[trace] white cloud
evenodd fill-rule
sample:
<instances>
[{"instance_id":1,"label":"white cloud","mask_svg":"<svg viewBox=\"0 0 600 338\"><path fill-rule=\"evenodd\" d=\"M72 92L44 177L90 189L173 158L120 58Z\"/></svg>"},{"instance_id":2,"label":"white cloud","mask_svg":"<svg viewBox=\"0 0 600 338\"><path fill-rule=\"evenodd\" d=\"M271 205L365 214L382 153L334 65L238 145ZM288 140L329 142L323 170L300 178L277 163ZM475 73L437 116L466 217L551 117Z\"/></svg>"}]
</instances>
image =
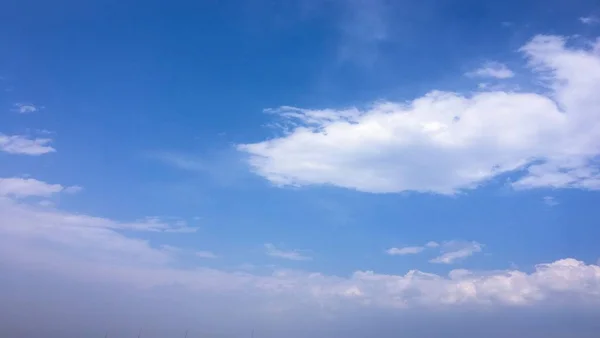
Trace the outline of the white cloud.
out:
<instances>
[{"instance_id":1,"label":"white cloud","mask_svg":"<svg viewBox=\"0 0 600 338\"><path fill-rule=\"evenodd\" d=\"M31 197L29 196L47 197L65 190L63 186L59 184L50 184L30 178L0 178L0 196L10 196L18 198Z\"/></svg>"},{"instance_id":2,"label":"white cloud","mask_svg":"<svg viewBox=\"0 0 600 338\"><path fill-rule=\"evenodd\" d=\"M450 264L481 251L483 246L482 244L475 242L470 242L458 241L452 240L454 241L446 241L441 244L434 241L430 241L423 246L411 246L399 248L394 247L385 251L389 255L413 255L421 253L427 249L434 249L438 248L443 253L439 256L429 261L432 263L439 263Z\"/></svg>"},{"instance_id":3,"label":"white cloud","mask_svg":"<svg viewBox=\"0 0 600 338\"><path fill-rule=\"evenodd\" d=\"M204 258L211 259L218 258L218 256L212 252L208 251L197 251L196 250L195 255L200 258Z\"/></svg>"},{"instance_id":4,"label":"white cloud","mask_svg":"<svg viewBox=\"0 0 600 338\"><path fill-rule=\"evenodd\" d=\"M595 159L591 158L588 160L583 160L578 163L566 159L562 164L560 159L554 162L533 165L529 167L527 176L514 183L513 186L518 189L541 188L547 187L554 188L577 188L589 190L596 190L600 189L600 173L598 167L594 165Z\"/></svg>"},{"instance_id":5,"label":"white cloud","mask_svg":"<svg viewBox=\"0 0 600 338\"><path fill-rule=\"evenodd\" d=\"M600 23L600 19L597 17L593 16L590 16L586 17L580 17L579 19L583 24L590 25L598 24Z\"/></svg>"},{"instance_id":6,"label":"white cloud","mask_svg":"<svg viewBox=\"0 0 600 338\"><path fill-rule=\"evenodd\" d=\"M417 254L422 252L425 248L426 247L418 246L411 246L413 247L394 248L396 247L391 248L386 251L387 254L392 255L402 255Z\"/></svg>"},{"instance_id":7,"label":"white cloud","mask_svg":"<svg viewBox=\"0 0 600 338\"><path fill-rule=\"evenodd\" d=\"M187 226L187 223L179 221L173 222L168 222L158 217L148 217L132 222L115 222L105 218L76 214L65 213L57 210L40 209L28 204L20 202L16 202L17 199L28 197L46 197L63 192L68 193L73 193L73 190L77 191L81 188L71 189L71 186L66 188L59 184L51 184L31 178L0 178L0 198L3 202L4 207L10 206L8 214L17 218L22 218L22 222L29 221L34 224L39 222L44 223L59 224L68 225L74 227L86 227L127 230L142 231L165 232L194 232L198 229ZM6 210L0 209L0 215L8 217L1 212ZM41 206L49 206L45 201Z\"/></svg>"},{"instance_id":8,"label":"white cloud","mask_svg":"<svg viewBox=\"0 0 600 338\"><path fill-rule=\"evenodd\" d=\"M427 242L425 246L429 248L435 248L439 247L439 243L438 243L434 241Z\"/></svg>"},{"instance_id":9,"label":"white cloud","mask_svg":"<svg viewBox=\"0 0 600 338\"><path fill-rule=\"evenodd\" d=\"M32 139L22 135L13 135L11 136L0 133L0 150L11 154L40 155L57 151L53 147L49 145L53 140L46 138L38 138Z\"/></svg>"},{"instance_id":10,"label":"white cloud","mask_svg":"<svg viewBox=\"0 0 600 338\"><path fill-rule=\"evenodd\" d=\"M486 62L482 67L475 70L466 74L469 77L490 77L498 79L505 79L514 77L514 72L509 69L506 65L498 62Z\"/></svg>"},{"instance_id":11,"label":"white cloud","mask_svg":"<svg viewBox=\"0 0 600 338\"><path fill-rule=\"evenodd\" d=\"M15 106L14 110L19 113L24 114L33 113L39 111L39 110L44 108L44 107L33 105L35 104L29 103L17 103L13 105Z\"/></svg>"},{"instance_id":12,"label":"white cloud","mask_svg":"<svg viewBox=\"0 0 600 338\"><path fill-rule=\"evenodd\" d=\"M47 271L83 281L111 285L118 283L140 288L177 286L188 292L254 294L254 300L270 306L299 307L314 305L316 309L335 311L356 307L375 308L404 308L472 305L499 306L503 305L526 306L542 302L558 302L562 299L600 302L600 267L569 259L538 265L531 274L515 270L478 272L463 270L453 270L446 276L412 270L404 274L386 275L368 271L357 271L347 277L342 277L302 271L278 270L266 275L206 268L183 268L175 259L181 249L166 245L151 246L149 242L135 237L135 233L124 234L120 231L125 229L152 230L163 227L152 221L134 224L40 207L4 197L0 201L0 263L24 269ZM478 243L473 242L459 254L449 252L440 261L451 261L477 251ZM302 257L297 251L286 252L267 244L267 250L279 257L294 259ZM455 242L445 242L440 246L446 250L466 244Z\"/></svg>"},{"instance_id":13,"label":"white cloud","mask_svg":"<svg viewBox=\"0 0 600 338\"><path fill-rule=\"evenodd\" d=\"M110 227L144 231L160 232L171 233L193 233L197 231L198 227L190 227L184 220L173 220L173 219L151 216L132 222L119 223ZM101 218L97 219L101 221Z\"/></svg>"},{"instance_id":14,"label":"white cloud","mask_svg":"<svg viewBox=\"0 0 600 338\"><path fill-rule=\"evenodd\" d=\"M290 260L301 261L311 260L312 258L303 254L298 250L284 250L278 249L274 244L268 243L264 245L266 250L266 254L273 257L276 257Z\"/></svg>"},{"instance_id":15,"label":"white cloud","mask_svg":"<svg viewBox=\"0 0 600 338\"><path fill-rule=\"evenodd\" d=\"M153 248L144 240L126 237L117 231L126 229L141 230L153 230L157 227L163 228L152 223L136 223L132 224L119 222L108 219L78 214L64 212L51 208L40 207L9 199L0 197L0 233L7 243L1 244L6 247L12 247L21 255L20 259L36 258L31 256L37 252L41 255L55 255L59 254L76 255L94 262L108 261L123 262L129 261L141 264L163 262L169 259L167 252ZM59 262L49 262L49 264L59 264ZM47 249L51 252L46 254Z\"/></svg>"},{"instance_id":16,"label":"white cloud","mask_svg":"<svg viewBox=\"0 0 600 338\"><path fill-rule=\"evenodd\" d=\"M429 261L433 263L452 264L458 261L471 256L474 254L482 251L483 245L479 243L474 241L470 242L452 241L444 242L441 247L443 254Z\"/></svg>"},{"instance_id":17,"label":"white cloud","mask_svg":"<svg viewBox=\"0 0 600 338\"><path fill-rule=\"evenodd\" d=\"M80 192L84 189L80 186L71 186L64 189L64 193L75 194Z\"/></svg>"},{"instance_id":18,"label":"white cloud","mask_svg":"<svg viewBox=\"0 0 600 338\"><path fill-rule=\"evenodd\" d=\"M340 307L403 308L473 305L502 305L525 306L545 301L559 302L560 296L579 297L600 303L600 267L571 259L560 260L549 264L539 264L531 274L514 270L508 271L476 272L465 270L453 270L446 276L427 273L415 270L399 275L386 275L368 271L357 271L348 277L342 277L298 271L278 270L269 275L261 275L204 268L184 269L170 266L169 250L151 248L147 242L121 235L108 229L99 229L92 227L72 227L63 223L46 230L44 226L30 224L25 220L12 227L13 233L7 228L7 222L1 222L0 260L10 260L15 264L25 264L29 268L41 269L52 266L54 273L68 274L72 278L109 283L117 282L143 288L178 285L188 290L212 293L231 292L250 292L269 303L280 302L289 307L311 304L332 311L341 310ZM54 243L52 247L43 247L30 241L23 241L23 225L30 233L35 229L36 238ZM56 245L60 245L60 250L56 251Z\"/></svg>"},{"instance_id":19,"label":"white cloud","mask_svg":"<svg viewBox=\"0 0 600 338\"><path fill-rule=\"evenodd\" d=\"M530 67L549 88L550 93L529 92L483 91L467 96L451 92L434 91L409 102L377 102L363 110L353 108L342 110L331 109L315 110L285 107L274 110L287 124L283 135L256 143L238 145L239 150L249 155L249 163L255 172L277 185L329 185L376 193L411 191L453 194L466 189L472 189L502 174L512 173L516 180L513 185L519 188L551 187L564 188L599 189L600 176L595 159L600 153L600 96L596 94L600 86L600 55L592 51L600 47L600 41L591 49L566 47L566 39L556 36L537 36L521 48Z\"/></svg>"}]
</instances>

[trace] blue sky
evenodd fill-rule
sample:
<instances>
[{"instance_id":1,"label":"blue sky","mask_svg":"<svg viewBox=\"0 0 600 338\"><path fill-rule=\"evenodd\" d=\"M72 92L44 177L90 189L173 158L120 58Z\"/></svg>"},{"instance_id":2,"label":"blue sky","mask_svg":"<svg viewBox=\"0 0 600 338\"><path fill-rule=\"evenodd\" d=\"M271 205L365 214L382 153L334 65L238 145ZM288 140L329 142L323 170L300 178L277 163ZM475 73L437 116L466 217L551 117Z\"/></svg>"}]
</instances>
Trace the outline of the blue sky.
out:
<instances>
[{"instance_id":1,"label":"blue sky","mask_svg":"<svg viewBox=\"0 0 600 338\"><path fill-rule=\"evenodd\" d=\"M598 238L600 102L594 92L600 87L600 9L594 1L553 1L499 2L426 0L419 3L351 0L301 1L143 1L22 1L1 3L0 72L0 211L0 269L16 277L3 280L5 293L19 294L27 274L35 274L38 286L66 293L66 284L101 295L112 288L160 308L143 290L168 288L174 302L217 294L225 298L212 301L247 309L229 298L246 294L267 313L293 318L318 303L323 316L395 316L406 305L413 310L450 304L457 309L489 302L539 314L540 305L559 295L574 294L598 300L600 277ZM410 278L413 269L440 282L435 288L462 290L459 296L428 288L425 276L413 283L419 298L387 278ZM13 298L15 308L27 311L26 296ZM489 286L503 277L511 287ZM578 300L569 305L587 309L588 301ZM306 293L307 303L290 296ZM86 303L73 292L69 301ZM104 306L84 304L108 313ZM141 315L134 325L150 321Z\"/></svg>"}]
</instances>

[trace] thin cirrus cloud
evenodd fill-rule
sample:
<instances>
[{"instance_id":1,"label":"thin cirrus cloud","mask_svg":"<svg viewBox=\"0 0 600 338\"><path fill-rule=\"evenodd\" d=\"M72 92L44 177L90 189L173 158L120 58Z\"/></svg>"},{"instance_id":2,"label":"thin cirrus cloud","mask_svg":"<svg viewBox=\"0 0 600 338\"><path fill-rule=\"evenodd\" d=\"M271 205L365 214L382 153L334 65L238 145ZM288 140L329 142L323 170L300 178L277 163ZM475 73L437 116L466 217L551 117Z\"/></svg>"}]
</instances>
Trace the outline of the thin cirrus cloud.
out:
<instances>
[{"instance_id":1,"label":"thin cirrus cloud","mask_svg":"<svg viewBox=\"0 0 600 338\"><path fill-rule=\"evenodd\" d=\"M312 258L304 254L299 250L283 250L278 248L273 244L267 242L264 246L266 251L266 254L270 256L289 260L298 261L305 261L312 260Z\"/></svg>"},{"instance_id":2,"label":"thin cirrus cloud","mask_svg":"<svg viewBox=\"0 0 600 338\"><path fill-rule=\"evenodd\" d=\"M6 222L11 214L24 219L42 219L46 222L59 224L61 223L70 224L74 226L82 226L99 228L116 229L143 231L184 233L189 232L195 232L197 228L188 226L186 222L179 221L175 222L168 222L158 217L148 217L132 222L114 222L104 218L75 214L66 213L55 210L38 209L33 205L21 202L22 199L32 197L45 198L63 193L70 194L78 193L83 189L78 186L65 187L59 184L53 184L30 178L10 177L12 178L0 178L0 197L11 212L7 212L4 208L0 214L7 215L4 219ZM52 206L46 202L39 204L44 201L37 202L40 206Z\"/></svg>"},{"instance_id":3,"label":"thin cirrus cloud","mask_svg":"<svg viewBox=\"0 0 600 338\"><path fill-rule=\"evenodd\" d=\"M45 107L41 106L37 106L31 103L15 103L14 106L14 111L15 111L21 114L25 114L34 113L39 111Z\"/></svg>"},{"instance_id":4,"label":"thin cirrus cloud","mask_svg":"<svg viewBox=\"0 0 600 338\"><path fill-rule=\"evenodd\" d=\"M430 241L424 245L429 248L436 248L440 246L441 245L437 242L433 241Z\"/></svg>"},{"instance_id":5,"label":"thin cirrus cloud","mask_svg":"<svg viewBox=\"0 0 600 338\"><path fill-rule=\"evenodd\" d=\"M34 196L39 197L47 197L62 192L73 194L81 191L83 189L78 186L65 187L59 184L51 184L31 178L23 178L13 177L11 178L0 178L0 196L11 196L17 198L21 198Z\"/></svg>"},{"instance_id":6,"label":"thin cirrus cloud","mask_svg":"<svg viewBox=\"0 0 600 338\"><path fill-rule=\"evenodd\" d=\"M410 247L406 247L398 248L394 247L387 250L386 253L389 255L411 255L420 253L426 248L422 246L412 246Z\"/></svg>"},{"instance_id":7,"label":"thin cirrus cloud","mask_svg":"<svg viewBox=\"0 0 600 338\"><path fill-rule=\"evenodd\" d=\"M414 255L423 253L427 249L438 249L436 250L442 253L429 261L430 263L453 264L482 251L483 245L474 241L460 241L455 240L451 241L447 241L440 243L433 241L431 241L422 246L411 246L399 248L394 247L386 250L386 254L394 256Z\"/></svg>"},{"instance_id":8,"label":"thin cirrus cloud","mask_svg":"<svg viewBox=\"0 0 600 338\"><path fill-rule=\"evenodd\" d=\"M582 23L586 25L591 25L600 24L600 18L599 18L595 16L589 16L585 17L580 17L579 20Z\"/></svg>"},{"instance_id":9,"label":"thin cirrus cloud","mask_svg":"<svg viewBox=\"0 0 600 338\"><path fill-rule=\"evenodd\" d=\"M544 196L542 199L545 205L552 207L557 205L561 203L560 202L556 200L553 196Z\"/></svg>"},{"instance_id":10,"label":"thin cirrus cloud","mask_svg":"<svg viewBox=\"0 0 600 338\"><path fill-rule=\"evenodd\" d=\"M434 241L429 241L429 242L422 246L409 246L400 248L394 247L391 248L387 250L386 251L387 254L392 256L397 255L411 255L418 254L424 251L425 249L430 248L435 248L439 247L440 244Z\"/></svg>"},{"instance_id":11,"label":"thin cirrus cloud","mask_svg":"<svg viewBox=\"0 0 600 338\"><path fill-rule=\"evenodd\" d=\"M156 152L148 155L148 157L152 158L179 169L190 171L206 171L211 168L205 162L198 158L182 154L169 152Z\"/></svg>"},{"instance_id":12,"label":"thin cirrus cloud","mask_svg":"<svg viewBox=\"0 0 600 338\"><path fill-rule=\"evenodd\" d=\"M65 193L74 194L81 192L83 189L83 187L75 185L76 186L70 186L65 188L64 191Z\"/></svg>"},{"instance_id":13,"label":"thin cirrus cloud","mask_svg":"<svg viewBox=\"0 0 600 338\"><path fill-rule=\"evenodd\" d=\"M380 44L389 39L391 18L390 13L390 3L382 0L360 1L353 1L340 1L336 2L340 5L341 20L338 24L340 36L338 43L338 57L341 62L349 61L362 66L370 66L377 62L379 55Z\"/></svg>"},{"instance_id":14,"label":"thin cirrus cloud","mask_svg":"<svg viewBox=\"0 0 600 338\"><path fill-rule=\"evenodd\" d=\"M20 253L25 256L36 251L55 250L59 253L66 253L70 256L74 254L91 259L108 261L115 260L124 262L131 260L138 264L163 262L172 259L173 247L166 246L158 248L152 246L145 240L123 235L120 231L145 232L178 232L182 229L187 229L186 225L179 222L169 223L157 217L148 217L132 222L121 222L110 219L77 213L72 213L28 202L21 197L66 193L62 186L29 179L17 184L12 178L7 185L5 180L0 180L0 213L2 217L0 224L0 232L6 240L6 245L18 251L26 250Z\"/></svg>"},{"instance_id":15,"label":"thin cirrus cloud","mask_svg":"<svg viewBox=\"0 0 600 338\"><path fill-rule=\"evenodd\" d=\"M50 145L52 140L48 138L31 138L21 135L7 135L0 133L0 151L12 154L33 155L31 156L41 155L54 152L57 150Z\"/></svg>"},{"instance_id":16,"label":"thin cirrus cloud","mask_svg":"<svg viewBox=\"0 0 600 338\"><path fill-rule=\"evenodd\" d=\"M468 189L473 189L501 175L511 174L513 187L517 189L546 188L573 188L593 190L600 189L600 172L594 160L600 153L597 146L600 142L600 97L596 94L600 85L600 55L593 50L600 48L600 41L593 42L591 47L569 47L565 37L538 35L520 48L529 68L543 81L550 93L506 91L482 91L467 95L451 92L432 91L409 102L377 102L365 109L308 109L282 107L270 111L280 116L286 129L282 135L264 141L237 145L238 150L249 155L249 164L254 172L278 186L331 185L370 193L394 193L410 191L452 194Z\"/></svg>"},{"instance_id":17,"label":"thin cirrus cloud","mask_svg":"<svg viewBox=\"0 0 600 338\"><path fill-rule=\"evenodd\" d=\"M482 67L470 72L464 74L469 77L484 77L500 79L506 79L511 78L515 76L514 72L511 70L504 64L497 62L486 62Z\"/></svg>"},{"instance_id":18,"label":"thin cirrus cloud","mask_svg":"<svg viewBox=\"0 0 600 338\"><path fill-rule=\"evenodd\" d=\"M455 263L482 251L484 245L474 241L469 242L453 241L449 241L444 243L440 246L442 253L441 255L430 260L431 263L447 264L451 264Z\"/></svg>"}]
</instances>

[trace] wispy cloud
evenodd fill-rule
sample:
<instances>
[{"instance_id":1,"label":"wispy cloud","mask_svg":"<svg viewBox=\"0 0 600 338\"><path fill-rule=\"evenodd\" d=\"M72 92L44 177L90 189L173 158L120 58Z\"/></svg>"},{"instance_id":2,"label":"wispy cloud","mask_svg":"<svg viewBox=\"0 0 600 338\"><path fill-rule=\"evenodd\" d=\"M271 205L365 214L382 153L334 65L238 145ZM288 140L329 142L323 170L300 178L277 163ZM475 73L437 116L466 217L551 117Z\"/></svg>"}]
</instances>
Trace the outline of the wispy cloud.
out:
<instances>
[{"instance_id":1,"label":"wispy cloud","mask_svg":"<svg viewBox=\"0 0 600 338\"><path fill-rule=\"evenodd\" d=\"M284 250L277 248L274 244L268 243L264 245L266 250L266 254L270 256L275 257L291 260L299 261L303 261L312 260L312 258L303 254L300 250Z\"/></svg>"},{"instance_id":2,"label":"wispy cloud","mask_svg":"<svg viewBox=\"0 0 600 338\"><path fill-rule=\"evenodd\" d=\"M439 247L439 243L438 243L434 241L427 242L425 246L429 248L435 248Z\"/></svg>"},{"instance_id":3,"label":"wispy cloud","mask_svg":"<svg viewBox=\"0 0 600 338\"><path fill-rule=\"evenodd\" d=\"M579 18L580 22L581 22L586 25L591 25L600 24L600 18L599 18L595 16L588 16L586 17L581 17Z\"/></svg>"},{"instance_id":4,"label":"wispy cloud","mask_svg":"<svg viewBox=\"0 0 600 338\"><path fill-rule=\"evenodd\" d=\"M422 253L424 250L436 248L440 246L440 244L434 241L430 241L425 244L426 245L420 246L410 246L398 248L397 247L393 247L385 251L389 255L412 255Z\"/></svg>"},{"instance_id":5,"label":"wispy cloud","mask_svg":"<svg viewBox=\"0 0 600 338\"><path fill-rule=\"evenodd\" d=\"M210 251L197 251L196 250L195 255L200 258L213 259L218 258L218 256L212 252Z\"/></svg>"},{"instance_id":6,"label":"wispy cloud","mask_svg":"<svg viewBox=\"0 0 600 338\"><path fill-rule=\"evenodd\" d=\"M56 149L49 145L53 141L48 138L31 138L21 135L7 135L0 133L0 150L12 154L34 155L33 156L56 152Z\"/></svg>"},{"instance_id":7,"label":"wispy cloud","mask_svg":"<svg viewBox=\"0 0 600 338\"><path fill-rule=\"evenodd\" d=\"M69 224L75 227L80 226L110 229L159 232L195 232L197 228L189 227L186 222L181 220L170 222L166 219L158 217L146 217L142 219L131 222L114 222L106 218L74 214L64 213L54 210L39 209L32 205L22 203L21 200L28 197L49 197L56 194L65 193L71 194L81 190L80 186L65 187L59 184L52 184L31 178L11 178L0 178L0 198L4 197L8 198L7 202L11 200L12 211L20 210L25 222L27 217L31 217L30 221L35 223L34 219L44 220L44 222L55 224Z\"/></svg>"},{"instance_id":8,"label":"wispy cloud","mask_svg":"<svg viewBox=\"0 0 600 338\"><path fill-rule=\"evenodd\" d=\"M429 261L432 263L452 264L458 261L471 256L474 254L482 251L483 245L479 243L474 241L470 242L454 241L450 241L442 243L441 248L443 254Z\"/></svg>"},{"instance_id":9,"label":"wispy cloud","mask_svg":"<svg viewBox=\"0 0 600 338\"><path fill-rule=\"evenodd\" d=\"M43 207L53 207L55 205L54 202L53 202L49 200L42 200L38 202L38 206L39 205Z\"/></svg>"},{"instance_id":10,"label":"wispy cloud","mask_svg":"<svg viewBox=\"0 0 600 338\"><path fill-rule=\"evenodd\" d=\"M53 208L31 205L24 202L0 197L0 213L2 217L0 224L0 233L23 242L40 240L40 244L33 247L26 253L21 251L23 246L15 246L14 249L22 253L18 255L34 255L33 251L44 252L53 248L60 248L64 252L75 253L81 259L89 259L97 263L104 262L120 262L124 264L128 262L135 262L142 266L148 264L161 264L171 259L169 251L159 248L153 248L146 240L128 237L122 234L120 230L136 230L153 231L157 228L161 229L165 226L152 223L127 223L105 218L66 212ZM13 244L5 241L4 246Z\"/></svg>"},{"instance_id":11,"label":"wispy cloud","mask_svg":"<svg viewBox=\"0 0 600 338\"><path fill-rule=\"evenodd\" d=\"M482 67L470 72L464 74L469 77L489 77L499 79L505 79L509 78L514 77L515 73L511 70L504 64L497 62L486 62Z\"/></svg>"},{"instance_id":12,"label":"wispy cloud","mask_svg":"<svg viewBox=\"0 0 600 338\"><path fill-rule=\"evenodd\" d=\"M14 108L13 110L21 114L25 114L37 112L45 107L41 106L37 106L31 103L16 103L14 104Z\"/></svg>"},{"instance_id":13,"label":"wispy cloud","mask_svg":"<svg viewBox=\"0 0 600 338\"><path fill-rule=\"evenodd\" d=\"M59 184L51 184L31 178L22 178L15 177L11 178L0 178L0 196L9 196L17 198L21 198L34 196L39 197L47 197L62 192L72 193L81 190L81 188L77 186L66 187L66 188Z\"/></svg>"},{"instance_id":14,"label":"wispy cloud","mask_svg":"<svg viewBox=\"0 0 600 338\"><path fill-rule=\"evenodd\" d=\"M171 233L182 233L180 234L187 233L194 233L198 231L198 228L196 227L184 226L177 226L179 227L175 227L164 230L164 232Z\"/></svg>"},{"instance_id":15,"label":"wispy cloud","mask_svg":"<svg viewBox=\"0 0 600 338\"><path fill-rule=\"evenodd\" d=\"M543 199L544 204L545 204L551 207L554 206L558 205L560 203L552 196L544 196Z\"/></svg>"},{"instance_id":16,"label":"wispy cloud","mask_svg":"<svg viewBox=\"0 0 600 338\"><path fill-rule=\"evenodd\" d=\"M240 159L239 153L228 147L224 149L215 150L199 155L175 151L155 151L144 154L145 157L159 162L170 167L196 174L200 177L210 178L210 182L222 186L232 187L241 185L248 174L247 168Z\"/></svg>"},{"instance_id":17,"label":"wispy cloud","mask_svg":"<svg viewBox=\"0 0 600 338\"><path fill-rule=\"evenodd\" d=\"M420 246L411 246L413 247L408 247L398 248L394 247L387 250L386 253L389 255L408 255L421 253L425 248L426 247Z\"/></svg>"},{"instance_id":18,"label":"wispy cloud","mask_svg":"<svg viewBox=\"0 0 600 338\"><path fill-rule=\"evenodd\" d=\"M190 256L194 256L198 258L209 259L214 259L219 257L216 254L210 251L198 251L187 248L183 248L178 246L164 244L159 247L164 251L179 256L183 255Z\"/></svg>"},{"instance_id":19,"label":"wispy cloud","mask_svg":"<svg viewBox=\"0 0 600 338\"><path fill-rule=\"evenodd\" d=\"M185 250L182 248L176 246L164 244L160 246L161 249L167 252L175 254L180 254L184 252Z\"/></svg>"},{"instance_id":20,"label":"wispy cloud","mask_svg":"<svg viewBox=\"0 0 600 338\"><path fill-rule=\"evenodd\" d=\"M74 186L66 187L64 190L65 193L71 194L75 194L81 192L83 189L83 187L74 185L76 186Z\"/></svg>"},{"instance_id":21,"label":"wispy cloud","mask_svg":"<svg viewBox=\"0 0 600 338\"><path fill-rule=\"evenodd\" d=\"M389 35L389 5L386 1L376 0L349 0L336 2L341 6L340 10L342 19L339 23L340 35L340 39L338 48L339 56L341 61L351 61L360 65L366 66L370 66L378 59L380 44L388 39Z\"/></svg>"},{"instance_id":22,"label":"wispy cloud","mask_svg":"<svg viewBox=\"0 0 600 338\"><path fill-rule=\"evenodd\" d=\"M171 217L166 217L150 216L130 223L123 223L122 225L133 230L152 231L170 233L192 233L197 232L198 228L196 227L189 226L185 220L180 219Z\"/></svg>"},{"instance_id":23,"label":"wispy cloud","mask_svg":"<svg viewBox=\"0 0 600 338\"><path fill-rule=\"evenodd\" d=\"M206 171L210 169L202 159L198 157L174 152L156 152L149 155L149 157L160 161L166 164L174 167L180 169L190 171Z\"/></svg>"}]
</instances>

